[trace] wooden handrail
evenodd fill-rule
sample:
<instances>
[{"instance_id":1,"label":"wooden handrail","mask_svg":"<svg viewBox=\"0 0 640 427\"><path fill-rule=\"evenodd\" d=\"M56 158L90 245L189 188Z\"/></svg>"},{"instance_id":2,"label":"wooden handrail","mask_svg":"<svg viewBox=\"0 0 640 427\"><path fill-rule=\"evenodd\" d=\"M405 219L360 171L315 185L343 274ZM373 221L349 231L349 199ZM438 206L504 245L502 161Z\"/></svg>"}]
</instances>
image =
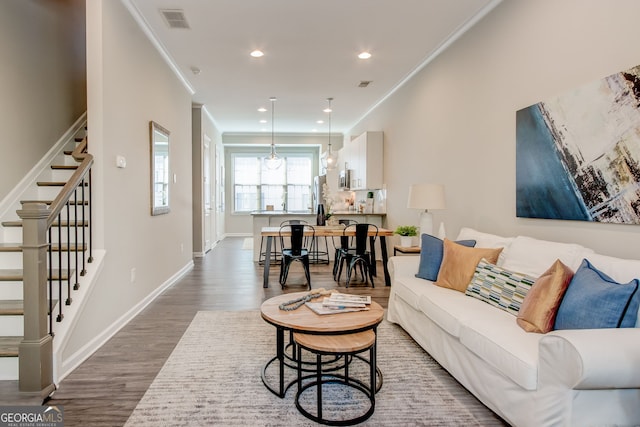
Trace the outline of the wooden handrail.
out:
<instances>
[{"instance_id":1,"label":"wooden handrail","mask_svg":"<svg viewBox=\"0 0 640 427\"><path fill-rule=\"evenodd\" d=\"M85 137L81 143L75 148L71 154L74 159L81 162L75 171L50 205L50 214L47 220L47 229L51 227L57 217L65 206L67 202L80 184L90 169L94 161L93 155L87 152L87 138Z\"/></svg>"}]
</instances>

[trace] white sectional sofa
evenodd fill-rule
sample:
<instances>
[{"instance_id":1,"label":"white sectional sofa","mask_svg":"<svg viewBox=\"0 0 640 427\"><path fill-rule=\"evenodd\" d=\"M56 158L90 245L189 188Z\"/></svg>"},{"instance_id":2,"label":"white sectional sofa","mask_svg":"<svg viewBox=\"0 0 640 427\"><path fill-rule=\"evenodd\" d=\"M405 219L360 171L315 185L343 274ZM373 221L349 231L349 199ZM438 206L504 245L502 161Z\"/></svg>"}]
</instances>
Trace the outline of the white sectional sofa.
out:
<instances>
[{"instance_id":1,"label":"white sectional sofa","mask_svg":"<svg viewBox=\"0 0 640 427\"><path fill-rule=\"evenodd\" d=\"M527 332L517 324L515 315L458 291L438 286L431 281L416 277L421 259L415 256L390 257L389 264L392 280L387 319L402 326L423 348L466 388L488 407L510 424L516 426L640 426L640 330L636 317L636 328L578 329L556 330L546 333ZM591 250L578 245L549 242L522 236L507 238L464 228L456 240L476 240L476 248L504 248L496 264L537 278L557 259L576 272L584 257L616 281L624 283L640 277L640 261L620 259L596 254Z\"/></svg>"}]
</instances>

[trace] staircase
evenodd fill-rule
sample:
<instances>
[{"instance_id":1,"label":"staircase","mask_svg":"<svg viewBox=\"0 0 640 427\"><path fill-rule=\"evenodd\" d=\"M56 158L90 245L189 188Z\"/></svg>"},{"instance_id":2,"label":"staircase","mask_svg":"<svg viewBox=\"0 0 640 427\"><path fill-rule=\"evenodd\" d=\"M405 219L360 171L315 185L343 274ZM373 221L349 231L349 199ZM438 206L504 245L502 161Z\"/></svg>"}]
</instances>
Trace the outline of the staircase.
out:
<instances>
[{"instance_id":1,"label":"staircase","mask_svg":"<svg viewBox=\"0 0 640 427\"><path fill-rule=\"evenodd\" d=\"M0 380L18 380L20 391L41 393L43 397L53 392L53 339L71 304L92 259L91 246L91 155L87 154L86 121L84 116L67 133L34 169L0 205Z\"/></svg>"}]
</instances>

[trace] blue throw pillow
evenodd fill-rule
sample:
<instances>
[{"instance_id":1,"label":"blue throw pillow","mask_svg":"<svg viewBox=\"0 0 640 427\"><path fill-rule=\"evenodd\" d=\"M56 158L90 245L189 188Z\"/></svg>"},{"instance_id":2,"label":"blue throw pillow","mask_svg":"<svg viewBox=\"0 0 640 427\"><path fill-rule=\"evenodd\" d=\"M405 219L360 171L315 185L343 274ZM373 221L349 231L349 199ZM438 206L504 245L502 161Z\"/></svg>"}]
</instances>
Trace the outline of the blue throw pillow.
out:
<instances>
[{"instance_id":1,"label":"blue throw pillow","mask_svg":"<svg viewBox=\"0 0 640 427\"><path fill-rule=\"evenodd\" d=\"M414 276L431 281L436 281L439 272L443 257L443 241L436 237L426 234L421 234L421 244L420 261L418 273ZM474 240L462 240L454 242L464 246L471 247L475 247L476 241Z\"/></svg>"},{"instance_id":2,"label":"blue throw pillow","mask_svg":"<svg viewBox=\"0 0 640 427\"><path fill-rule=\"evenodd\" d=\"M561 303L556 317L554 329L585 329L631 327L635 326L640 300L640 283L637 278L626 284L620 284L604 273L596 269L588 260L584 259L570 283Z\"/></svg>"}]
</instances>

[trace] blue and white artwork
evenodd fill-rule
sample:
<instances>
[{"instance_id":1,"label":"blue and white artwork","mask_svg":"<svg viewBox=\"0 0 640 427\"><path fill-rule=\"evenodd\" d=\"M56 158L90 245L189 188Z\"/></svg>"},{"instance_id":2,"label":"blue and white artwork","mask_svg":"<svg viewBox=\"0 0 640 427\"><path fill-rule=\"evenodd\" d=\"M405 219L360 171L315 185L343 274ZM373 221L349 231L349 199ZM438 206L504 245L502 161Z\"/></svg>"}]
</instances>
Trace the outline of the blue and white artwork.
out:
<instances>
[{"instance_id":1,"label":"blue and white artwork","mask_svg":"<svg viewBox=\"0 0 640 427\"><path fill-rule=\"evenodd\" d=\"M640 66L636 66L547 101L516 111L516 212L518 217L575 220L631 224L640 224Z\"/></svg>"}]
</instances>

